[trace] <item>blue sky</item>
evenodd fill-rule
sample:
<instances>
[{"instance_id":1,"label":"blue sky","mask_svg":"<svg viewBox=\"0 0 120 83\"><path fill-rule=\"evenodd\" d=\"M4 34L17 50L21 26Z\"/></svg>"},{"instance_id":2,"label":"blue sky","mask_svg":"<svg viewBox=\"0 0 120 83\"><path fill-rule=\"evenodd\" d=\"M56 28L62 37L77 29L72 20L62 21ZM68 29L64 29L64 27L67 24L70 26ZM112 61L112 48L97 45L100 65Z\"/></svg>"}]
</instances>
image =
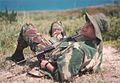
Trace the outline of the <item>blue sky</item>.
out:
<instances>
[{"instance_id":1,"label":"blue sky","mask_svg":"<svg viewBox=\"0 0 120 83\"><path fill-rule=\"evenodd\" d=\"M112 3L112 0L0 0L0 10L2 10L6 8L6 7L10 10L60 10L65 9L78 8L82 7L93 6L107 4ZM119 1L120 3L120 0L118 0Z\"/></svg>"}]
</instances>

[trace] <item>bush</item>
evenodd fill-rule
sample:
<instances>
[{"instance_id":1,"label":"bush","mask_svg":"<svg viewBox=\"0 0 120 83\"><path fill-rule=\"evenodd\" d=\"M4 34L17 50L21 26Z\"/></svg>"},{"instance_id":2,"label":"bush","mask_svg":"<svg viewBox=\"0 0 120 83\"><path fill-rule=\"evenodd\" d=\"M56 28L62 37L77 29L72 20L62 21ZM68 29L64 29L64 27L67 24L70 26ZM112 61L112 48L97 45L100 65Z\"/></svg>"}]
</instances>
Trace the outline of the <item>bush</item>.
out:
<instances>
[{"instance_id":1,"label":"bush","mask_svg":"<svg viewBox=\"0 0 120 83\"><path fill-rule=\"evenodd\" d=\"M108 32L103 34L103 40L108 42L109 43L118 47L120 47L120 18L115 17L111 17L111 20L110 27Z\"/></svg>"},{"instance_id":2,"label":"bush","mask_svg":"<svg viewBox=\"0 0 120 83\"><path fill-rule=\"evenodd\" d=\"M112 17L111 20L109 31L103 35L104 40L108 41L111 40L118 40L120 37L120 18Z\"/></svg>"},{"instance_id":3,"label":"bush","mask_svg":"<svg viewBox=\"0 0 120 83\"><path fill-rule=\"evenodd\" d=\"M7 7L5 11L0 11L0 20L2 21L9 22L10 23L18 21L17 20L16 16L17 18L17 12L14 11L10 12L12 13L8 12Z\"/></svg>"}]
</instances>

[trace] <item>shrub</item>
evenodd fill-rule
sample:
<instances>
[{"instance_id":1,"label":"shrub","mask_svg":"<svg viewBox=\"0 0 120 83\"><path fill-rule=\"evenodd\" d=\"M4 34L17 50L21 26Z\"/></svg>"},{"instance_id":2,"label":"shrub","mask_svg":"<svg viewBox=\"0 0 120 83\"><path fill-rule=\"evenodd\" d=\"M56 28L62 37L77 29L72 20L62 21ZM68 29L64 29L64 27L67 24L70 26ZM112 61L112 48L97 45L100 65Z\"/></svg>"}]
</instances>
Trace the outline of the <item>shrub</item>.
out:
<instances>
[{"instance_id":1,"label":"shrub","mask_svg":"<svg viewBox=\"0 0 120 83\"><path fill-rule=\"evenodd\" d=\"M2 21L9 22L10 23L18 21L17 20L16 16L17 18L17 12L13 11L10 13L7 9L7 7L5 11L0 11L0 20Z\"/></svg>"},{"instance_id":2,"label":"shrub","mask_svg":"<svg viewBox=\"0 0 120 83\"><path fill-rule=\"evenodd\" d=\"M108 41L111 40L118 40L120 37L120 18L112 17L111 20L109 31L103 35L104 40Z\"/></svg>"}]
</instances>

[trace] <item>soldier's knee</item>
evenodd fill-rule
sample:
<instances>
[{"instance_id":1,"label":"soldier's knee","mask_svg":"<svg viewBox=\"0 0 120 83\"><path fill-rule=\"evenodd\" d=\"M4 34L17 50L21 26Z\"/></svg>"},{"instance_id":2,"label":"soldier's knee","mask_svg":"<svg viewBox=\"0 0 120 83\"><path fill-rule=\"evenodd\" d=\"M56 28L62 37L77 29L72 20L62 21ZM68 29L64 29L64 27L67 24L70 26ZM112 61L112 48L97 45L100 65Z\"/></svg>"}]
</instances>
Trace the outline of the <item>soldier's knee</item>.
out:
<instances>
[{"instance_id":1,"label":"soldier's knee","mask_svg":"<svg viewBox=\"0 0 120 83\"><path fill-rule=\"evenodd\" d=\"M18 38L18 44L20 44L23 48L26 48L27 47L30 40L31 35L34 33L32 31L34 31L35 32L36 31L35 27L33 26L33 24L30 23L27 23L22 26L21 30ZM33 30L31 31L31 30ZM33 29L34 28L34 29Z\"/></svg>"}]
</instances>

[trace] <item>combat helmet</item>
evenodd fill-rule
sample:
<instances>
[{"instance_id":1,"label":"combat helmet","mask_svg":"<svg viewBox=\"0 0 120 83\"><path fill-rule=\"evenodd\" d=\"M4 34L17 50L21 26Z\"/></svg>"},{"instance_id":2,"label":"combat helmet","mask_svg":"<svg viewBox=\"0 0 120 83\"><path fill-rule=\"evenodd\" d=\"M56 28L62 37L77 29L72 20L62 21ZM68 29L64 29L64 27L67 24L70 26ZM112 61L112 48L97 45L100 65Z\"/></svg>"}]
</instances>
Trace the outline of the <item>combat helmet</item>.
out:
<instances>
[{"instance_id":1,"label":"combat helmet","mask_svg":"<svg viewBox=\"0 0 120 83\"><path fill-rule=\"evenodd\" d=\"M85 15L85 20L88 21L89 21L93 24L95 32L96 37L101 41L102 41L102 38L101 33L107 32L109 27L110 27L109 24L110 26L109 21L109 19L102 13L98 13L94 15L89 15L87 12Z\"/></svg>"}]
</instances>

